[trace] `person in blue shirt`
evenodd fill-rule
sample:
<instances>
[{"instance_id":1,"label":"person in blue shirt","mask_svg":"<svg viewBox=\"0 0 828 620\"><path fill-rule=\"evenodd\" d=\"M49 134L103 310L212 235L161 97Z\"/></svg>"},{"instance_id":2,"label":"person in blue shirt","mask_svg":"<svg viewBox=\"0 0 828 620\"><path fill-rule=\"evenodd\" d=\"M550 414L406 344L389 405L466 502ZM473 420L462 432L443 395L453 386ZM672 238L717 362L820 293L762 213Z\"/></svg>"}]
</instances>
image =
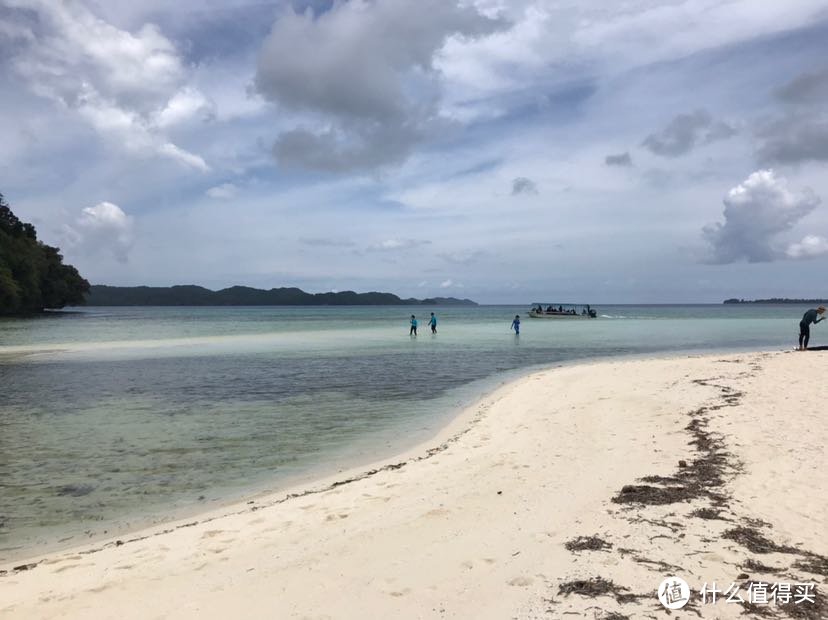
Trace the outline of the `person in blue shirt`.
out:
<instances>
[{"instance_id":1,"label":"person in blue shirt","mask_svg":"<svg viewBox=\"0 0 828 620\"><path fill-rule=\"evenodd\" d=\"M804 314L800 323L799 346L799 350L807 350L810 334L810 323L816 324L826 319L824 316L818 318L819 316L824 314L826 309L824 306L820 306L816 309L810 309Z\"/></svg>"},{"instance_id":2,"label":"person in blue shirt","mask_svg":"<svg viewBox=\"0 0 828 620\"><path fill-rule=\"evenodd\" d=\"M417 330L418 322L415 317L415 315L411 315L410 326L410 332L409 332L411 336L416 336L417 334Z\"/></svg>"},{"instance_id":3,"label":"person in blue shirt","mask_svg":"<svg viewBox=\"0 0 828 620\"><path fill-rule=\"evenodd\" d=\"M432 312L428 323L431 329L431 334L436 334L437 332L437 319L434 313Z\"/></svg>"},{"instance_id":4,"label":"person in blue shirt","mask_svg":"<svg viewBox=\"0 0 828 620\"><path fill-rule=\"evenodd\" d=\"M519 335L520 331L520 318L517 314L512 322L510 329L514 329L516 335Z\"/></svg>"}]
</instances>

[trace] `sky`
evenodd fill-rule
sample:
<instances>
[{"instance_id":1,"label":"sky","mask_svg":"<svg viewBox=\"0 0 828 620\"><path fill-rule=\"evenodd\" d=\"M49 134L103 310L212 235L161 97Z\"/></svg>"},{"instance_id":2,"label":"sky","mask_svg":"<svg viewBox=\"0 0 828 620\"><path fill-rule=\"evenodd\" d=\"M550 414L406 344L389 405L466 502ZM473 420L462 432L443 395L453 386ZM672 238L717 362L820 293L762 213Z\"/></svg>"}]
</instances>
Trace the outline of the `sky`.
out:
<instances>
[{"instance_id":1,"label":"sky","mask_svg":"<svg viewBox=\"0 0 828 620\"><path fill-rule=\"evenodd\" d=\"M828 173L828 0L670 0L279 0L267 2L244 0L0 0L0 191L21 219L35 223L40 240L56 245L92 284L299 287L310 292L384 290L405 297L456 296L487 303L646 303L719 302L728 297L824 297L828 294Z\"/></svg>"}]
</instances>

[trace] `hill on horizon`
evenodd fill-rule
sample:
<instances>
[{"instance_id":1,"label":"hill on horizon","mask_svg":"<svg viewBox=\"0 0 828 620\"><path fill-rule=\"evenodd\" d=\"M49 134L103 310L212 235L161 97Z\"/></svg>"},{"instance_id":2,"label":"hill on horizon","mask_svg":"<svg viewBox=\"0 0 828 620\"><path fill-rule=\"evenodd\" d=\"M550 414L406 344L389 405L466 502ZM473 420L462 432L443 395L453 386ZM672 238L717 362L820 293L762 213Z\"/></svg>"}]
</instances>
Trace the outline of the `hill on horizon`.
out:
<instances>
[{"instance_id":1,"label":"hill on horizon","mask_svg":"<svg viewBox=\"0 0 828 620\"><path fill-rule=\"evenodd\" d=\"M214 291L198 285L178 285L167 287L152 287L146 286L124 287L104 285L92 285L86 299L86 305L91 306L279 306L370 305L478 305L473 300L448 297L427 298L422 300L411 298L403 299L391 293L377 292L358 293L353 291L318 293L308 293L296 287L283 287L266 290L243 286L234 286Z\"/></svg>"}]
</instances>

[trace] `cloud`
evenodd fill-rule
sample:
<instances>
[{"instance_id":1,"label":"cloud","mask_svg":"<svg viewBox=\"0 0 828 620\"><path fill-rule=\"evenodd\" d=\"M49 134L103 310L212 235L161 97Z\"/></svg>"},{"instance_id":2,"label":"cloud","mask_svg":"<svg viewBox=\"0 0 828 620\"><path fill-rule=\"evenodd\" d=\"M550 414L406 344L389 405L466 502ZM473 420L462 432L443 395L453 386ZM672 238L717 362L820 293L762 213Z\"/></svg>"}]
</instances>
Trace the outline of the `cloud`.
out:
<instances>
[{"instance_id":1,"label":"cloud","mask_svg":"<svg viewBox=\"0 0 828 620\"><path fill-rule=\"evenodd\" d=\"M514 179L513 178L511 195L528 194L537 194L538 191L536 183L530 179L525 177L518 177Z\"/></svg>"},{"instance_id":2,"label":"cloud","mask_svg":"<svg viewBox=\"0 0 828 620\"><path fill-rule=\"evenodd\" d=\"M351 241L347 240L331 238L304 238L299 241L306 245L316 247L354 247L355 243Z\"/></svg>"},{"instance_id":3,"label":"cloud","mask_svg":"<svg viewBox=\"0 0 828 620\"><path fill-rule=\"evenodd\" d=\"M174 160L187 166L198 170L202 172L208 172L210 168L202 157L185 150L170 142L161 143L157 148L157 152L162 155Z\"/></svg>"},{"instance_id":4,"label":"cloud","mask_svg":"<svg viewBox=\"0 0 828 620\"><path fill-rule=\"evenodd\" d=\"M210 188L205 192L208 197L216 199L232 199L238 194L238 187L232 183L224 183Z\"/></svg>"},{"instance_id":5,"label":"cloud","mask_svg":"<svg viewBox=\"0 0 828 620\"><path fill-rule=\"evenodd\" d=\"M403 239L394 238L385 240L370 246L366 250L373 251L394 251L405 250L430 244L431 242L427 240Z\"/></svg>"},{"instance_id":6,"label":"cloud","mask_svg":"<svg viewBox=\"0 0 828 620\"><path fill-rule=\"evenodd\" d=\"M686 154L698 145L706 144L731 137L736 133L736 129L721 121L715 121L706 110L700 109L690 113L676 115L665 128L646 137L641 144L655 154L666 157L676 157Z\"/></svg>"},{"instance_id":7,"label":"cloud","mask_svg":"<svg viewBox=\"0 0 828 620\"><path fill-rule=\"evenodd\" d=\"M298 115L294 128L282 132L274 143L273 152L280 164L329 171L367 170L404 160L414 147L438 127L439 74L434 65L434 55L452 36L477 37L491 32L502 25L478 12L471 4L445 0L425 0L415 3L401 0L335 2L329 10L315 15L311 10L300 14L288 11L276 21L260 52L255 82L258 92L282 109Z\"/></svg>"},{"instance_id":8,"label":"cloud","mask_svg":"<svg viewBox=\"0 0 828 620\"><path fill-rule=\"evenodd\" d=\"M828 239L820 236L808 235L799 242L791 244L786 251L786 255L793 259L805 259L818 257L828 254Z\"/></svg>"},{"instance_id":9,"label":"cloud","mask_svg":"<svg viewBox=\"0 0 828 620\"><path fill-rule=\"evenodd\" d=\"M190 87L184 87L173 96L156 116L156 125L161 128L167 128L194 120L207 121L214 119L216 114L215 104L209 100L197 89Z\"/></svg>"},{"instance_id":10,"label":"cloud","mask_svg":"<svg viewBox=\"0 0 828 620\"><path fill-rule=\"evenodd\" d=\"M471 251L467 251L445 252L439 253L438 256L449 263L457 265L470 265L477 262L482 258L484 258L487 254L486 252L479 250Z\"/></svg>"},{"instance_id":11,"label":"cloud","mask_svg":"<svg viewBox=\"0 0 828 620\"><path fill-rule=\"evenodd\" d=\"M104 201L92 207L85 207L75 222L64 226L63 235L69 247L87 254L94 255L103 252L111 253L118 262L126 263L129 251L133 244L133 220L118 205Z\"/></svg>"},{"instance_id":12,"label":"cloud","mask_svg":"<svg viewBox=\"0 0 828 620\"><path fill-rule=\"evenodd\" d=\"M715 264L728 264L744 259L752 263L773 261L779 259L800 257L822 246L806 238L799 244L793 244L785 251L779 249L776 237L789 230L803 218L814 210L821 201L808 187L797 193L789 190L786 179L776 176L773 170L760 170L753 173L739 185L730 190L724 199L724 222L705 226L702 231L704 239L710 244L711 252L708 262Z\"/></svg>"},{"instance_id":13,"label":"cloud","mask_svg":"<svg viewBox=\"0 0 828 620\"><path fill-rule=\"evenodd\" d=\"M800 75L793 79L783 86L776 90L776 94L777 98L786 103L799 104L824 104L828 99L828 68L824 68L815 72L807 72Z\"/></svg>"},{"instance_id":14,"label":"cloud","mask_svg":"<svg viewBox=\"0 0 828 620\"><path fill-rule=\"evenodd\" d=\"M446 280L439 284L439 287L445 289L454 286L454 284L453 280L449 279Z\"/></svg>"},{"instance_id":15,"label":"cloud","mask_svg":"<svg viewBox=\"0 0 828 620\"><path fill-rule=\"evenodd\" d=\"M285 131L274 142L272 153L279 163L288 168L303 168L337 173L371 169L402 161L410 152L413 146L425 138L425 126L414 125L401 125L365 127L356 132L339 128L314 132L301 128Z\"/></svg>"},{"instance_id":16,"label":"cloud","mask_svg":"<svg viewBox=\"0 0 828 620\"><path fill-rule=\"evenodd\" d=\"M756 151L757 160L763 164L795 164L807 161L828 161L828 116L820 110L813 110L813 113L804 114L798 113L776 119L761 126L755 131L760 142Z\"/></svg>"},{"instance_id":17,"label":"cloud","mask_svg":"<svg viewBox=\"0 0 828 620\"><path fill-rule=\"evenodd\" d=\"M168 157L188 167L204 170L208 168L203 159L172 143L163 131L191 119L210 117L211 104L196 88L186 85L188 71L172 42L153 24L145 24L134 33L122 30L97 17L77 1L53 2L46 0L5 0L4 4L11 9L3 16L28 35L18 38L10 58L11 66L36 95L50 100L80 116L103 136L133 152Z\"/></svg>"},{"instance_id":18,"label":"cloud","mask_svg":"<svg viewBox=\"0 0 828 620\"><path fill-rule=\"evenodd\" d=\"M632 166L632 159L628 151L620 154L610 154L605 157L605 165L610 166L628 167Z\"/></svg>"},{"instance_id":19,"label":"cloud","mask_svg":"<svg viewBox=\"0 0 828 620\"><path fill-rule=\"evenodd\" d=\"M776 98L786 105L786 112L759 125L754 132L759 142L756 152L756 158L762 165L783 164L796 164L808 161L828 161L828 115L825 111L825 104L828 99L828 69L799 75L775 91Z\"/></svg>"}]
</instances>

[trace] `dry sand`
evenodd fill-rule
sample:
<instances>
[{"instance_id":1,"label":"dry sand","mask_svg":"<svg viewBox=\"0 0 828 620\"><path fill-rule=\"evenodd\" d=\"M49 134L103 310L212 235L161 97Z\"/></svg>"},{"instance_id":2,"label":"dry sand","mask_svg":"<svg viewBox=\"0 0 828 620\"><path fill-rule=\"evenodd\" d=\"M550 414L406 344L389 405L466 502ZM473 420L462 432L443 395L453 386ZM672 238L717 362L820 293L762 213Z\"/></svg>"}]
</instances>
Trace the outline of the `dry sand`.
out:
<instances>
[{"instance_id":1,"label":"dry sand","mask_svg":"<svg viewBox=\"0 0 828 620\"><path fill-rule=\"evenodd\" d=\"M4 618L578 618L667 617L655 594L661 579L675 573L690 582L695 600L670 618L760 617L760 613L806 618L828 617L828 516L825 391L821 381L826 354L790 352L606 362L541 371L503 387L457 418L438 438L391 461L342 474L286 497L284 493L100 544L33 559L24 566L0 566L0 616ZM733 603L701 604L696 591L706 582L747 584L752 580L818 583L817 604L748 606Z\"/></svg>"}]
</instances>

